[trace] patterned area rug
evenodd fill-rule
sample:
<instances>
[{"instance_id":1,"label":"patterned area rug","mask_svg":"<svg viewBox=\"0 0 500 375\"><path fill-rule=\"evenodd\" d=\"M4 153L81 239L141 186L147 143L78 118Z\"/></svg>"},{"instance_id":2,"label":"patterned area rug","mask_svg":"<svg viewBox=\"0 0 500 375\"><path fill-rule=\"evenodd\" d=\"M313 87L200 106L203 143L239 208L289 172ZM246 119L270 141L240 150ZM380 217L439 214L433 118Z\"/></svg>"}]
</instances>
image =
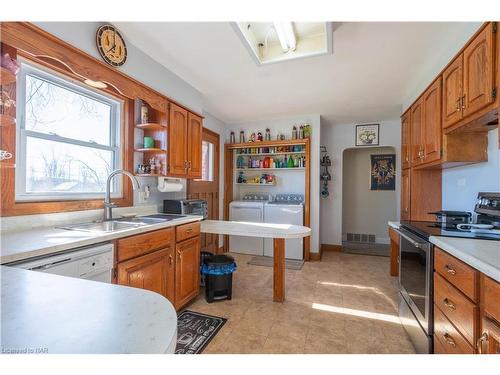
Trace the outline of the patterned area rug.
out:
<instances>
[{"instance_id":1,"label":"patterned area rug","mask_svg":"<svg viewBox=\"0 0 500 375\"><path fill-rule=\"evenodd\" d=\"M178 315L177 330L177 341L175 354L200 354L221 328L226 323L227 319L186 310Z\"/></svg>"},{"instance_id":2,"label":"patterned area rug","mask_svg":"<svg viewBox=\"0 0 500 375\"><path fill-rule=\"evenodd\" d=\"M272 257L262 256L254 256L249 260L247 264L261 266L273 267L273 259ZM302 269L304 262L305 261L300 260L286 259L285 262L285 268L288 269L294 270L298 270Z\"/></svg>"}]
</instances>

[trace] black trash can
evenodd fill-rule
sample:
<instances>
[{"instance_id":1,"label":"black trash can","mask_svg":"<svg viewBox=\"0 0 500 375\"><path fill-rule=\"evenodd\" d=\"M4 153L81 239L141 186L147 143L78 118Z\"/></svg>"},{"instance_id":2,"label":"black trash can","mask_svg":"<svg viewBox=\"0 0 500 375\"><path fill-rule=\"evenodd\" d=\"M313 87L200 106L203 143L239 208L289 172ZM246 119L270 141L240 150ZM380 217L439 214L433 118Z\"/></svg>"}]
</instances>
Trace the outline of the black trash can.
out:
<instances>
[{"instance_id":1,"label":"black trash can","mask_svg":"<svg viewBox=\"0 0 500 375\"><path fill-rule=\"evenodd\" d=\"M203 287L205 286L205 276L202 271L204 263L204 259L208 257L210 257L214 255L213 253L205 250L202 250L200 253L200 286Z\"/></svg>"},{"instance_id":2,"label":"black trash can","mask_svg":"<svg viewBox=\"0 0 500 375\"><path fill-rule=\"evenodd\" d=\"M213 255L204 257L201 271L204 276L205 282L205 295L207 302L211 303L215 300L232 299L232 277L233 273L236 269L236 264L233 257L226 255Z\"/></svg>"}]
</instances>

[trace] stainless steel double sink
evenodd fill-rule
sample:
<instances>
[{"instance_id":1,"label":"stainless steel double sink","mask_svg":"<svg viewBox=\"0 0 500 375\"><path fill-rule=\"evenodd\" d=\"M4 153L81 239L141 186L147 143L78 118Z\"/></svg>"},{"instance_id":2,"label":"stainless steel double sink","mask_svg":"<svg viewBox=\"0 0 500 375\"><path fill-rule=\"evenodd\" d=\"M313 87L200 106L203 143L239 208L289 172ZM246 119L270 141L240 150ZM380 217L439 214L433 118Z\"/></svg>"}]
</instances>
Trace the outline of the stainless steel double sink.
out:
<instances>
[{"instance_id":1,"label":"stainless steel double sink","mask_svg":"<svg viewBox=\"0 0 500 375\"><path fill-rule=\"evenodd\" d=\"M105 233L125 230L130 229L158 224L186 217L185 215L153 214L155 215L150 215L131 217L124 217L107 221L96 221L85 223L81 223L64 226L59 226L58 228L67 230Z\"/></svg>"}]
</instances>

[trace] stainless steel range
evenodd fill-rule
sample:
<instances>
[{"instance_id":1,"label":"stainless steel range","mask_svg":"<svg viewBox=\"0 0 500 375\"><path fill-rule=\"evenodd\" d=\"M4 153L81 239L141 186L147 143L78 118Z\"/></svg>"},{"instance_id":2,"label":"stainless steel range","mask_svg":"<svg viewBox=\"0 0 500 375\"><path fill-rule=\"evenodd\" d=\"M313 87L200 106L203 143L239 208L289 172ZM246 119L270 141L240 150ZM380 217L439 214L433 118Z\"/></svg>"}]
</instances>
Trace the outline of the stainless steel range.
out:
<instances>
[{"instance_id":1,"label":"stainless steel range","mask_svg":"<svg viewBox=\"0 0 500 375\"><path fill-rule=\"evenodd\" d=\"M500 193L479 193L475 207L475 215L466 212L448 211L440 211L436 213L437 217L437 222L402 221L398 231L400 235L399 270L400 292L401 296L399 310L400 318L418 353L433 353L433 337L434 331L433 310L433 246L429 240L430 236L458 237L475 239L500 240Z\"/></svg>"}]
</instances>

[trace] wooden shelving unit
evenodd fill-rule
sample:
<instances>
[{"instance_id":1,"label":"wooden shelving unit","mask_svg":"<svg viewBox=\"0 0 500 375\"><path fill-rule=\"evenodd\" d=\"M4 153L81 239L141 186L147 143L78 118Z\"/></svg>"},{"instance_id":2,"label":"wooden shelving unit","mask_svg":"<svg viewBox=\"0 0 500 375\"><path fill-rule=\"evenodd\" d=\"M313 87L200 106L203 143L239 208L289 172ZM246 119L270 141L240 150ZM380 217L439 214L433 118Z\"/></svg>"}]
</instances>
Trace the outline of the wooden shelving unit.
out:
<instances>
[{"instance_id":1,"label":"wooden shelving unit","mask_svg":"<svg viewBox=\"0 0 500 375\"><path fill-rule=\"evenodd\" d=\"M7 69L3 67L0 67L0 83L3 87L3 85L8 85L16 82L16 76L11 72Z\"/></svg>"},{"instance_id":2,"label":"wooden shelving unit","mask_svg":"<svg viewBox=\"0 0 500 375\"><path fill-rule=\"evenodd\" d=\"M276 182L272 182L274 183L264 183L266 184L260 183L236 183L236 185L254 186L276 186Z\"/></svg>"},{"instance_id":3,"label":"wooden shelving unit","mask_svg":"<svg viewBox=\"0 0 500 375\"><path fill-rule=\"evenodd\" d=\"M146 152L153 153L165 153L168 151L158 148L138 148L134 150L136 151L134 152L148 153Z\"/></svg>"},{"instance_id":4,"label":"wooden shelving unit","mask_svg":"<svg viewBox=\"0 0 500 375\"><path fill-rule=\"evenodd\" d=\"M303 173L304 179L304 225L309 227L311 222L310 213L311 190L310 188L311 170L310 161L311 163L310 137L304 139L282 140L225 144L224 149L224 219L229 221L229 205L233 198L233 193L235 188L242 188L243 186L262 187L267 187L276 186L276 181L271 184L249 183L238 183L236 174L245 171L247 172L254 171L265 173L265 171L278 171L282 170L288 173L293 170L299 173ZM239 156L258 157L277 156L294 155L305 156L305 167L283 168L236 168L236 163ZM241 149L250 148L250 149L273 148L273 150L280 146L300 146L300 151L291 151L287 152L283 151L266 153L261 152L255 153L241 153ZM304 238L304 260L310 260L310 237ZM227 250L229 244L229 236L224 236L224 245ZM297 150L297 147L291 147L289 148Z\"/></svg>"},{"instance_id":5,"label":"wooden shelving unit","mask_svg":"<svg viewBox=\"0 0 500 375\"><path fill-rule=\"evenodd\" d=\"M305 170L305 167L296 167L290 168L286 167L288 168L237 168L234 170L239 171L265 171L269 170L272 171L291 170Z\"/></svg>"},{"instance_id":6,"label":"wooden shelving unit","mask_svg":"<svg viewBox=\"0 0 500 375\"><path fill-rule=\"evenodd\" d=\"M165 130L166 132L167 127L163 125L156 123L146 123L142 124L136 124L135 127L139 129L146 130L154 130L158 131Z\"/></svg>"}]
</instances>

